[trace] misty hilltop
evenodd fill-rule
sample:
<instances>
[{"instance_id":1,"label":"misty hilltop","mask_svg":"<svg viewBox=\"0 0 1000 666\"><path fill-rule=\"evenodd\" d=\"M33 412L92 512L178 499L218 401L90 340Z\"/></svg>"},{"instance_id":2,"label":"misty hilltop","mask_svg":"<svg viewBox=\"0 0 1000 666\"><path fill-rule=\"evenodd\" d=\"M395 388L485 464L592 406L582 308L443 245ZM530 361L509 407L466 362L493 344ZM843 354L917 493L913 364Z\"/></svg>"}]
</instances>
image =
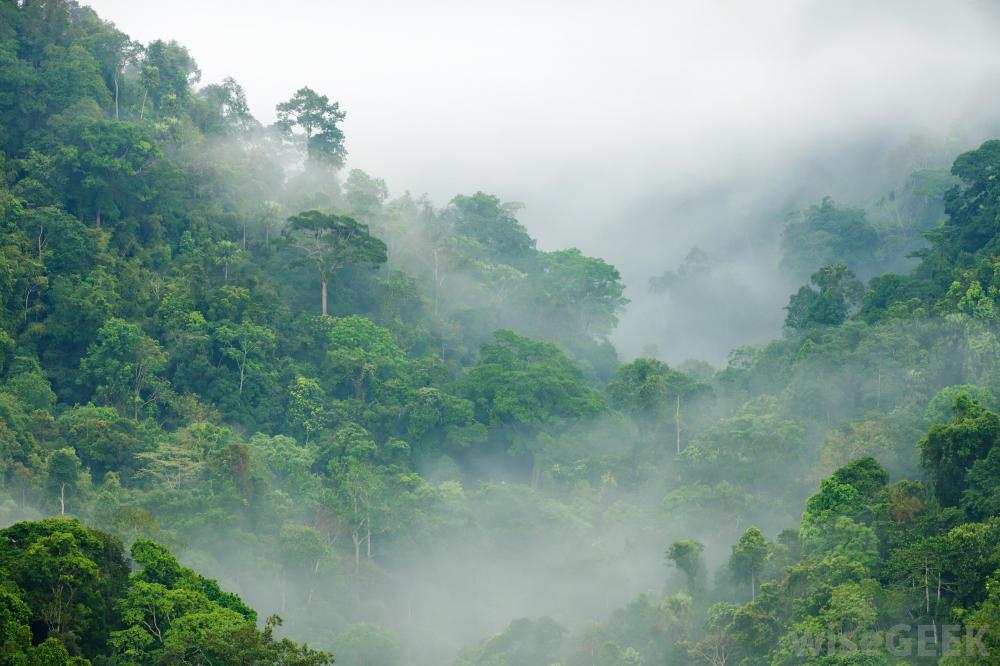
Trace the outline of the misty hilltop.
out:
<instances>
[{"instance_id":1,"label":"misty hilltop","mask_svg":"<svg viewBox=\"0 0 1000 666\"><path fill-rule=\"evenodd\" d=\"M664 96L617 135L648 141L654 160L578 125L591 110L560 124L564 161L601 149L600 164L581 158L571 174L552 162L559 140L509 158L488 130L455 114L442 155L390 146L428 171L413 179L389 156L380 172L366 122L394 131L404 108L368 109L354 76L377 81L381 60L345 59L344 89L310 77L341 45L313 59L307 6L289 7L287 20L301 26L302 66L281 69L297 83L259 112L269 74L215 77L223 55L246 67L217 34L214 48L128 34L108 20L131 15L115 1L94 3L106 16L72 0L20 0L0 9L0 663L36 665L538 666L995 664L1000 656L1000 141L996 100L996 12L975 2L944 13L935 3L857 8L711 8L678 13L678 25L718 21L726 28L693 50L691 66L735 86L708 100L691 81L666 134L720 127L699 105L743 95L757 103L699 153L703 133L653 151L665 131L652 120ZM768 86L799 82L798 53L831 84L794 125L767 113ZM794 21L750 91L729 68L760 45L731 26L741 17L766 36L779 15ZM881 29L914 55L895 83L876 90L873 71L838 85L835 76L874 56ZM635 34L632 56L652 55L643 21L666 20L652 7L610 17L604 31L614 43ZM563 11L548 4L518 38L529 53ZM589 62L552 57L541 71L569 87ZM594 34L604 13L587 5L563 44ZM161 30L154 13L171 9L185 33L194 17L151 2L143 30ZM921 66L935 99L924 104L909 91ZM511 19L481 29L481 57ZM625 77L608 111L633 102ZM260 30L259 7L246 7L247 30ZM473 108L487 98L476 82L466 92ZM495 70L514 75L524 67L512 56ZM206 25L229 11L205 6ZM370 10L345 8L347 26ZM431 2L425 22L451 5Z\"/></svg>"}]
</instances>

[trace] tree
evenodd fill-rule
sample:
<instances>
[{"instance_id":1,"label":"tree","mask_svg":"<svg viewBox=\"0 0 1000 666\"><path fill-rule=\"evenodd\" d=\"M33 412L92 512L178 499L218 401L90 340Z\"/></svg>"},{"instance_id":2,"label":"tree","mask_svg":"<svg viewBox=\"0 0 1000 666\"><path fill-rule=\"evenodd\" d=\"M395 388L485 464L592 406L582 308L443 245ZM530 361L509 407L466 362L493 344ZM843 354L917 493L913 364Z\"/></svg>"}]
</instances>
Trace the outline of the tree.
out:
<instances>
[{"instance_id":1,"label":"tree","mask_svg":"<svg viewBox=\"0 0 1000 666\"><path fill-rule=\"evenodd\" d=\"M502 203L498 197L478 192L471 196L459 195L454 198L441 216L452 225L457 233L474 241L479 246L479 254L495 262L508 264L524 269L535 255L535 242L516 218L515 215L520 206L512 203Z\"/></svg>"},{"instance_id":2,"label":"tree","mask_svg":"<svg viewBox=\"0 0 1000 666\"><path fill-rule=\"evenodd\" d=\"M187 106L192 94L192 85L200 81L201 73L196 63L186 48L173 41L156 40L150 43L145 49L140 69L140 80L144 88L144 92L139 115L141 120L144 116L147 98L151 103L154 109L161 112L169 111L176 115Z\"/></svg>"},{"instance_id":3,"label":"tree","mask_svg":"<svg viewBox=\"0 0 1000 666\"><path fill-rule=\"evenodd\" d=\"M880 242L878 231L868 222L864 209L838 207L829 197L824 197L821 203L801 212L786 226L782 242L782 267L791 270L797 275L803 277L822 267L841 262L856 272L869 272L875 268L875 254Z\"/></svg>"},{"instance_id":4,"label":"tree","mask_svg":"<svg viewBox=\"0 0 1000 666\"><path fill-rule=\"evenodd\" d=\"M749 527L733 547L729 565L734 574L749 579L752 601L756 599L758 578L771 549L762 532L757 527Z\"/></svg>"},{"instance_id":5,"label":"tree","mask_svg":"<svg viewBox=\"0 0 1000 666\"><path fill-rule=\"evenodd\" d=\"M839 326L852 314L859 304L864 291L863 285L843 263L821 268L809 278L813 287L803 286L791 297L786 308L787 314L785 324L789 329L802 330L817 326Z\"/></svg>"},{"instance_id":6,"label":"tree","mask_svg":"<svg viewBox=\"0 0 1000 666\"><path fill-rule=\"evenodd\" d=\"M281 212L282 208L280 204L274 201L267 200L262 202L254 209L253 216L254 221L263 229L265 247L269 247L271 235L280 223L282 218Z\"/></svg>"},{"instance_id":7,"label":"tree","mask_svg":"<svg viewBox=\"0 0 1000 666\"><path fill-rule=\"evenodd\" d=\"M243 88L231 77L226 77L222 83L205 86L198 91L198 98L210 113L202 122L205 132L231 136L244 137L259 125L250 112Z\"/></svg>"},{"instance_id":8,"label":"tree","mask_svg":"<svg viewBox=\"0 0 1000 666\"><path fill-rule=\"evenodd\" d=\"M375 178L358 169L352 169L349 173L344 185L344 196L352 214L360 219L369 220L375 219L381 211L384 203L388 197L388 191L385 181L380 178Z\"/></svg>"},{"instance_id":9,"label":"tree","mask_svg":"<svg viewBox=\"0 0 1000 666\"><path fill-rule=\"evenodd\" d=\"M370 234L366 225L361 224L349 217L322 213L313 209L289 218L285 233L286 242L303 253L306 260L314 265L320 277L322 314L328 314L328 281L337 270L348 264L368 264L376 268L387 260L387 249L384 242Z\"/></svg>"},{"instance_id":10,"label":"tree","mask_svg":"<svg viewBox=\"0 0 1000 666\"><path fill-rule=\"evenodd\" d=\"M385 482L377 467L370 459L371 451L355 447L353 451L331 461L328 468L331 481L329 499L333 507L345 520L349 528L354 549L354 574L359 577L362 546L366 547L369 560L372 552L372 534L377 528L376 521L380 521L387 509L383 502L385 495ZM372 443L368 449L375 448Z\"/></svg>"},{"instance_id":11,"label":"tree","mask_svg":"<svg viewBox=\"0 0 1000 666\"><path fill-rule=\"evenodd\" d=\"M235 363L239 372L239 381L238 394L242 399L244 387L248 372L252 373L261 369L260 361L275 347L275 334L271 329L246 321L237 324L224 324L217 329L216 335L222 346L224 356Z\"/></svg>"},{"instance_id":12,"label":"tree","mask_svg":"<svg viewBox=\"0 0 1000 666\"><path fill-rule=\"evenodd\" d=\"M60 515L65 515L66 503L66 489L74 490L80 477L81 463L73 448L66 447L52 452L47 461L47 478L51 487L58 490Z\"/></svg>"},{"instance_id":13,"label":"tree","mask_svg":"<svg viewBox=\"0 0 1000 666\"><path fill-rule=\"evenodd\" d=\"M405 362L405 354L398 346L390 331L365 318L352 315L336 319L330 329L328 335L329 342L328 361L338 384L345 382L352 386L354 398L363 402L366 400L368 390L379 377L384 378L385 374L400 367Z\"/></svg>"},{"instance_id":14,"label":"tree","mask_svg":"<svg viewBox=\"0 0 1000 666\"><path fill-rule=\"evenodd\" d=\"M562 338L578 337L603 339L613 331L618 322L617 318L629 301L623 296L624 288L618 270L601 259L585 256L576 248L553 252L541 253L538 258L539 269L529 274L529 286L528 303L540 320L540 328Z\"/></svg>"},{"instance_id":15,"label":"tree","mask_svg":"<svg viewBox=\"0 0 1000 666\"><path fill-rule=\"evenodd\" d=\"M71 408L60 414L57 423L63 439L67 444L71 444L83 463L97 479L101 479L109 472L116 472L130 482L138 467L138 454L153 447L158 432L118 413L114 408L86 405Z\"/></svg>"},{"instance_id":16,"label":"tree","mask_svg":"<svg viewBox=\"0 0 1000 666\"><path fill-rule=\"evenodd\" d=\"M296 126L303 131L308 161L313 164L327 164L338 170L343 165L346 154L343 131L337 125L346 118L346 113L341 111L337 102L331 103L326 95L320 95L307 86L298 90L290 100L277 105L277 127L287 135L292 135Z\"/></svg>"},{"instance_id":17,"label":"tree","mask_svg":"<svg viewBox=\"0 0 1000 666\"><path fill-rule=\"evenodd\" d=\"M27 607L30 617L30 640L36 644L48 639L53 642L43 651L51 656L68 646L75 656L93 657L106 653L108 632L113 628L114 617L113 604L124 592L128 570L121 543L112 537L67 519L49 519L35 522L20 522L0 531L0 570ZM22 663L45 665L86 663L77 659L26 661Z\"/></svg>"},{"instance_id":18,"label":"tree","mask_svg":"<svg viewBox=\"0 0 1000 666\"><path fill-rule=\"evenodd\" d=\"M297 375L288 386L289 401L287 412L287 421L292 428L304 435L304 439L307 443L313 434L323 429L327 421L327 399L325 393L317 380Z\"/></svg>"},{"instance_id":19,"label":"tree","mask_svg":"<svg viewBox=\"0 0 1000 666\"><path fill-rule=\"evenodd\" d=\"M967 486L967 473L977 460L984 459L1000 439L1000 416L983 408L963 394L954 402L952 423L947 424L935 424L919 444L921 465L931 477L934 493L944 506L955 506L959 504L963 492Z\"/></svg>"},{"instance_id":20,"label":"tree","mask_svg":"<svg viewBox=\"0 0 1000 666\"><path fill-rule=\"evenodd\" d=\"M57 159L67 181L66 194L70 208L81 219L93 219L95 227L100 228L106 219L115 222L137 211L141 202L152 196L151 167L163 156L163 151L146 128L135 123L84 119L74 125L68 146L58 154Z\"/></svg>"},{"instance_id":21,"label":"tree","mask_svg":"<svg viewBox=\"0 0 1000 666\"><path fill-rule=\"evenodd\" d=\"M91 383L96 396L129 414L137 421L144 407L161 400L167 384L157 376L164 367L166 356L156 341L144 334L137 326L119 318L112 318L105 323L98 332L98 339L90 348L80 367L81 381Z\"/></svg>"},{"instance_id":22,"label":"tree","mask_svg":"<svg viewBox=\"0 0 1000 666\"><path fill-rule=\"evenodd\" d=\"M402 650L398 640L390 631L381 627L366 623L358 623L350 626L342 633L335 637L332 642L335 647L338 662L349 664L354 663L368 666L398 666L401 662Z\"/></svg>"},{"instance_id":23,"label":"tree","mask_svg":"<svg viewBox=\"0 0 1000 666\"><path fill-rule=\"evenodd\" d=\"M981 253L993 256L997 244L996 221L1000 211L997 194L1000 190L997 174L1000 169L1000 140L990 140L983 143L978 149L964 153L955 160L951 172L962 181L945 194L945 208L948 218L944 224L928 234L933 244L933 253L946 262L957 262L963 254ZM925 252L921 255L930 259L935 259L931 253ZM926 261L929 267L937 261Z\"/></svg>"},{"instance_id":24,"label":"tree","mask_svg":"<svg viewBox=\"0 0 1000 666\"><path fill-rule=\"evenodd\" d=\"M666 553L667 560L673 563L679 570L683 572L687 580L688 593L695 594L700 591L703 583L702 579L705 574L704 565L701 555L704 550L704 545L698 541L685 540L683 541L676 541L672 543Z\"/></svg>"},{"instance_id":25,"label":"tree","mask_svg":"<svg viewBox=\"0 0 1000 666\"><path fill-rule=\"evenodd\" d=\"M673 370L666 364L658 360L649 358L641 358L621 366L617 372L615 380L608 385L607 390L611 405L629 415L635 420L641 432L653 433L665 422L673 422L677 455L682 451L682 433L681 410L682 402L700 393L706 393L709 389L708 385L684 373Z\"/></svg>"},{"instance_id":26,"label":"tree","mask_svg":"<svg viewBox=\"0 0 1000 666\"><path fill-rule=\"evenodd\" d=\"M836 482L852 486L865 498L870 502L875 500L877 496L887 485L889 476L886 470L872 457L866 456L850 462L836 471L832 477Z\"/></svg>"}]
</instances>

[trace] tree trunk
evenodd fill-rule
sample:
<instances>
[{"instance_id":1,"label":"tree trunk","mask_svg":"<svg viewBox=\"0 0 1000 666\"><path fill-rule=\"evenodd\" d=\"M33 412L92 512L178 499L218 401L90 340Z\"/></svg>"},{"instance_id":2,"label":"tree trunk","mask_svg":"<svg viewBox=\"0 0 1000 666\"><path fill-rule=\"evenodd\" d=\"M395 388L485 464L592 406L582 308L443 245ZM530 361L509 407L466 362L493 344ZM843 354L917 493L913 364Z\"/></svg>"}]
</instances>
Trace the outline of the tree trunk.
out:
<instances>
[{"instance_id":1,"label":"tree trunk","mask_svg":"<svg viewBox=\"0 0 1000 666\"><path fill-rule=\"evenodd\" d=\"M756 583L756 577L754 568L751 567L751 599L753 603L755 601Z\"/></svg>"},{"instance_id":2,"label":"tree trunk","mask_svg":"<svg viewBox=\"0 0 1000 666\"><path fill-rule=\"evenodd\" d=\"M240 373L239 392L239 396L242 397L242 393L244 388L245 378L245 359L244 363L240 364Z\"/></svg>"},{"instance_id":3,"label":"tree trunk","mask_svg":"<svg viewBox=\"0 0 1000 666\"><path fill-rule=\"evenodd\" d=\"M328 287L327 282L324 278L321 283L322 287L322 314L327 316L328 312Z\"/></svg>"},{"instance_id":4,"label":"tree trunk","mask_svg":"<svg viewBox=\"0 0 1000 666\"><path fill-rule=\"evenodd\" d=\"M114 77L114 94L115 116L116 121L120 119L119 112L119 74L116 70Z\"/></svg>"},{"instance_id":5,"label":"tree trunk","mask_svg":"<svg viewBox=\"0 0 1000 666\"><path fill-rule=\"evenodd\" d=\"M533 453L532 456L532 468L530 485L532 489L536 490L540 489L541 481L541 462L537 454Z\"/></svg>"},{"instance_id":6,"label":"tree trunk","mask_svg":"<svg viewBox=\"0 0 1000 666\"><path fill-rule=\"evenodd\" d=\"M355 549L355 563L354 572L356 578L359 577L361 552L361 541L359 532L356 530L351 534Z\"/></svg>"},{"instance_id":7,"label":"tree trunk","mask_svg":"<svg viewBox=\"0 0 1000 666\"><path fill-rule=\"evenodd\" d=\"M881 371L881 362L878 363L877 370L877 394L876 407L879 411L881 408L881 386L882 382Z\"/></svg>"},{"instance_id":8,"label":"tree trunk","mask_svg":"<svg viewBox=\"0 0 1000 666\"><path fill-rule=\"evenodd\" d=\"M930 605L929 582L929 567L925 565L924 577L925 599L925 612L927 616L930 616Z\"/></svg>"},{"instance_id":9,"label":"tree trunk","mask_svg":"<svg viewBox=\"0 0 1000 666\"><path fill-rule=\"evenodd\" d=\"M63 516L65 515L65 496L66 482L60 484L60 515Z\"/></svg>"},{"instance_id":10,"label":"tree trunk","mask_svg":"<svg viewBox=\"0 0 1000 666\"><path fill-rule=\"evenodd\" d=\"M96 211L95 222L95 227L100 230L102 221L101 212L100 208L99 207Z\"/></svg>"},{"instance_id":11,"label":"tree trunk","mask_svg":"<svg viewBox=\"0 0 1000 666\"><path fill-rule=\"evenodd\" d=\"M682 450L681 431L681 397L678 393L676 400L675 426L676 430L676 452L678 456Z\"/></svg>"}]
</instances>

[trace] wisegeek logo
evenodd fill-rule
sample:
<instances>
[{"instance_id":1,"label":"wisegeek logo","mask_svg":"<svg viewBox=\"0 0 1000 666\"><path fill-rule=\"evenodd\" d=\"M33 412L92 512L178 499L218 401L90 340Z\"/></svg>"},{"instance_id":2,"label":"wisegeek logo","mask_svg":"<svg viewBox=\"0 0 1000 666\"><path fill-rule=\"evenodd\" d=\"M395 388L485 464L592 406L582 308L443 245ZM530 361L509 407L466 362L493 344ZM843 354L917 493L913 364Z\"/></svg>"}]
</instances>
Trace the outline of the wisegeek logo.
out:
<instances>
[{"instance_id":1,"label":"wisegeek logo","mask_svg":"<svg viewBox=\"0 0 1000 666\"><path fill-rule=\"evenodd\" d=\"M989 652L984 642L988 627L966 626L964 632L959 625L896 625L885 631L874 631L868 632L831 630L823 632L811 632L793 633L790 638L793 653L798 657L867 655L874 656L887 654L896 657L931 657L988 656Z\"/></svg>"}]
</instances>

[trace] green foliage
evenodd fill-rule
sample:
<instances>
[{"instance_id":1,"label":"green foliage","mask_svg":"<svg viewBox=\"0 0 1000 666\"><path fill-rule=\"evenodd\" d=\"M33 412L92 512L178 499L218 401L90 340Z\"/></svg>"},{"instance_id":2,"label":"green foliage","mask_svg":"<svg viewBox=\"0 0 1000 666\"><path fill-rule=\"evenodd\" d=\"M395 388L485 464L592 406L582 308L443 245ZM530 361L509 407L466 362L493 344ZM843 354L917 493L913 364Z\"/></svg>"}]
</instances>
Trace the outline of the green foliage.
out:
<instances>
[{"instance_id":1,"label":"green foliage","mask_svg":"<svg viewBox=\"0 0 1000 666\"><path fill-rule=\"evenodd\" d=\"M821 203L803 211L786 226L782 242L783 257L781 266L804 278L822 267L842 263L857 273L869 272L875 264L875 254L880 242L878 232L868 221L864 210L837 206L828 196Z\"/></svg>"},{"instance_id":2,"label":"green foliage","mask_svg":"<svg viewBox=\"0 0 1000 666\"><path fill-rule=\"evenodd\" d=\"M451 202L444 214L445 219L454 227L458 234L474 242L481 257L497 262L524 268L535 256L535 242L514 216L519 207L515 204L504 204L495 196L478 192L472 196L458 195Z\"/></svg>"},{"instance_id":3,"label":"green foliage","mask_svg":"<svg viewBox=\"0 0 1000 666\"><path fill-rule=\"evenodd\" d=\"M705 547L702 543L690 540L674 541L666 551L666 558L686 576L688 592L696 595L701 589L704 583L702 579L705 572L705 567L701 557Z\"/></svg>"},{"instance_id":4,"label":"green foliage","mask_svg":"<svg viewBox=\"0 0 1000 666\"><path fill-rule=\"evenodd\" d=\"M330 657L277 637L278 619L264 621L220 584L181 565L170 551L289 616L289 633L341 649L342 663L447 663L457 647L429 630L393 632L385 627L425 614L432 588L447 576L494 577L480 563L538 564L536 593L589 610L604 570L616 581L601 600L604 621L569 635L552 619L515 621L504 633L463 651L457 663L526 664L792 663L792 637L806 628L884 629L897 622L994 623L1000 458L993 411L1000 377L1000 267L997 262L997 141L958 157L952 172L920 170L866 211L825 200L792 218L783 237L783 268L812 280L789 299L784 339L738 350L719 373L702 363L672 368L648 357L620 365L611 337L627 302L619 270L574 248L539 251L514 205L486 192L456 196L443 210L410 195L391 198L385 181L357 170L338 177L347 152L340 105L304 86L278 108L277 125L265 128L251 116L241 85L230 79L196 88L201 73L187 49L171 41L137 44L85 7L63 0L0 3L0 519L71 513L133 545L134 574L116 539L71 521L20 522L0 533L0 661L19 664L324 664ZM615 610L606 607L623 580L650 590L661 584L655 566L665 545L688 591L663 598L648 594ZM654 279L652 287L698 301L697 281L718 263L696 247L678 270ZM911 274L905 256L929 228L930 245ZM705 571L717 557L720 538L736 543L719 572ZM434 608L458 627L466 609Z\"/></svg>"},{"instance_id":5,"label":"green foliage","mask_svg":"<svg viewBox=\"0 0 1000 666\"><path fill-rule=\"evenodd\" d=\"M163 398L165 385L157 375L163 370L167 358L156 341L145 335L138 326L119 318L112 318L98 332L98 341L92 345L81 362L81 380L92 383L96 387L95 395L99 400L115 407L136 419L148 408Z\"/></svg>"},{"instance_id":6,"label":"green foliage","mask_svg":"<svg viewBox=\"0 0 1000 666\"><path fill-rule=\"evenodd\" d=\"M967 485L965 478L970 467L977 461L986 457L995 446L1000 429L1000 417L977 404L962 394L954 402L952 422L933 425L927 435L920 443L921 464L931 477L935 494L944 506L953 506L958 504Z\"/></svg>"},{"instance_id":7,"label":"green foliage","mask_svg":"<svg viewBox=\"0 0 1000 666\"><path fill-rule=\"evenodd\" d=\"M843 263L821 268L809 278L814 287L804 286L790 297L785 324L789 329L804 330L817 326L837 326L843 323L859 304L864 291L863 286L855 277L853 273Z\"/></svg>"},{"instance_id":8,"label":"green foliage","mask_svg":"<svg viewBox=\"0 0 1000 666\"><path fill-rule=\"evenodd\" d=\"M299 89L291 99L278 105L277 110L278 120L276 124L280 130L290 135L297 126L303 133L309 163L324 164L340 169L346 157L343 132L338 126L346 117L345 112L341 111L337 102L331 103L328 97L317 93L307 86Z\"/></svg>"},{"instance_id":9,"label":"green foliage","mask_svg":"<svg viewBox=\"0 0 1000 666\"><path fill-rule=\"evenodd\" d=\"M550 618L543 617L535 620L524 618L515 620L501 633L483 642L480 646L463 650L454 662L452 666L485 666L522 664L526 666L548 666L557 661L563 637L567 631Z\"/></svg>"}]
</instances>

